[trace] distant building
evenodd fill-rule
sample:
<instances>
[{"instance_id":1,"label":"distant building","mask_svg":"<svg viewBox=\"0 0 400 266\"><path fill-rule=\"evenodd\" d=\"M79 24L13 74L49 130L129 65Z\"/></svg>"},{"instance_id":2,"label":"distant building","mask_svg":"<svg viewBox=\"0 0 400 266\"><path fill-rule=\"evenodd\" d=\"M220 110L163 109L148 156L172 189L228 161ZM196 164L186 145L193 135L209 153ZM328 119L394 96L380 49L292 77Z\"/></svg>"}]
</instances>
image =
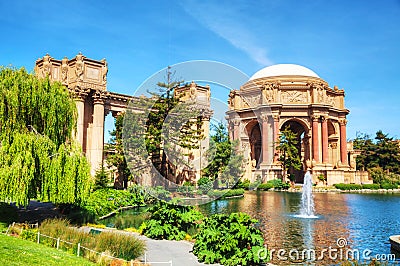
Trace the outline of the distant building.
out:
<instances>
[{"instance_id":1,"label":"distant building","mask_svg":"<svg viewBox=\"0 0 400 266\"><path fill-rule=\"evenodd\" d=\"M312 172L315 182L318 175L324 175L329 186L336 183L370 183L367 172L356 171L355 154L351 143L347 143L346 136L346 117L349 112L344 103L344 91L336 87L332 88L313 71L300 65L286 64L279 64L264 68L256 73L238 90L231 91L229 98L229 109L227 113L229 122L229 130L231 139L239 141L246 160L246 170L244 178L255 180L258 176L265 181L276 178L282 178L282 168L278 158L278 153L276 147L280 132L287 127L298 135L298 149L303 165L301 171L295 171L296 182L303 182L304 171L308 170Z\"/></svg>"},{"instance_id":2,"label":"distant building","mask_svg":"<svg viewBox=\"0 0 400 266\"><path fill-rule=\"evenodd\" d=\"M298 65L283 64L266 67L255 74L238 90L231 91L229 98L229 110L227 114L230 138L240 142L239 150L245 154L245 173L243 178L253 180L260 176L263 180L282 178L282 168L277 160L276 143L280 131L287 126L299 135L299 150L303 164L303 170L296 172L296 181L301 182L305 170L310 169L315 177L322 174L326 177L328 184L341 183L370 183L367 172L360 172L355 169L355 153L351 144L346 142L346 117L349 112L344 106L344 90L340 90L336 87L332 88L313 71ZM79 53L75 58L58 60L46 55L35 62L35 74L40 77L49 76L51 80L61 81L75 97L78 113L76 137L91 165L92 176L101 165L104 158L104 118L110 111L114 117L124 111L130 101L135 102L138 98L113 92L107 91L107 80L108 66L106 60L95 60L87 58ZM179 94L182 100L194 100L209 111L204 112L203 127L205 138L200 144L200 148L192 151L190 158L193 162L195 168L187 170L187 175L196 180L200 177L200 169L205 166L204 153L208 146L210 110L210 87L200 86L193 82L175 90L175 95ZM176 173L185 174L185 169L177 169ZM184 179L175 181L180 182Z\"/></svg>"}]
</instances>

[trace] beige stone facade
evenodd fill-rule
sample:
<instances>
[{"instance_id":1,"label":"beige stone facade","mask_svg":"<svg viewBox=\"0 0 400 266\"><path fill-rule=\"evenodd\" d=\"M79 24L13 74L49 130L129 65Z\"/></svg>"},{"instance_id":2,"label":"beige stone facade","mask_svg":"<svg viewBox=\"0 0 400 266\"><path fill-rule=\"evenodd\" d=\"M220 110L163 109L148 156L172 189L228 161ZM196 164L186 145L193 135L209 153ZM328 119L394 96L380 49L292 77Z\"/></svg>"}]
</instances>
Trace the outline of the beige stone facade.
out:
<instances>
[{"instance_id":1,"label":"beige stone facade","mask_svg":"<svg viewBox=\"0 0 400 266\"><path fill-rule=\"evenodd\" d=\"M238 90L231 91L229 97L229 110L227 114L231 139L238 140L245 157L245 172L244 179L254 180L261 177L264 181L276 178L284 178L276 147L280 131L288 127L298 135L299 144L298 148L303 164L302 170L295 172L297 182L302 182L305 170L311 170L314 178L314 183L318 181L317 177L321 175L325 176L328 185L336 183L370 183L367 173L356 172L355 158L357 154L352 147L352 143L347 143L346 136L346 117L349 112L345 107L344 100L345 91L335 86L332 88L314 72L300 65L282 64L268 67L261 70L255 74Z\"/></svg>"},{"instance_id":2,"label":"beige stone facade","mask_svg":"<svg viewBox=\"0 0 400 266\"><path fill-rule=\"evenodd\" d=\"M104 136L104 123L105 117L110 111L115 116L120 112L125 110L129 101L134 100L133 97L107 91L107 78L108 68L106 60L94 60L86 57L79 53L76 57L69 59L65 57L61 60L54 59L50 55L46 54L43 58L39 58L36 62L35 67L35 72L38 77L44 77L49 76L51 80L59 81L68 88L75 98L78 113L77 122L77 128L75 133L75 137L82 146L84 152L91 165L91 174L94 175L96 170L101 166L103 160Z\"/></svg>"},{"instance_id":3,"label":"beige stone facade","mask_svg":"<svg viewBox=\"0 0 400 266\"><path fill-rule=\"evenodd\" d=\"M258 176L265 180L283 177L281 165L277 159L276 143L280 130L288 127L299 135L299 148L304 168L296 173L296 181L301 182L305 170L311 170L316 183L318 175L324 175L328 185L336 183L370 183L367 172L356 172L355 158L358 152L353 150L352 143L346 142L346 117L349 112L344 105L344 91L335 86L332 88L314 72L304 67L296 65L275 65L263 69L256 73L238 90L231 91L229 95L227 116L230 138L239 141L239 147L245 158L245 173L243 179L255 180ZM40 77L49 76L51 80L59 81L66 86L75 97L78 113L76 136L91 165L92 176L101 165L104 158L104 118L110 111L114 117L126 109L130 101L136 102L139 98L107 91L108 64L106 60L92 60L80 54L71 59L65 58L58 60L46 55L35 62L35 74ZM190 159L192 166L186 173L197 180L201 174L200 169L206 166L205 152L208 148L208 142L211 111L210 106L210 86L198 86L193 82L174 90L175 96L179 96L182 101L194 100L202 111L204 139L200 144L200 148L191 151ZM184 169L176 169L176 173L185 174Z\"/></svg>"},{"instance_id":4,"label":"beige stone facade","mask_svg":"<svg viewBox=\"0 0 400 266\"><path fill-rule=\"evenodd\" d=\"M48 54L36 61L35 68L35 74L39 77L43 78L49 76L51 80L60 82L67 87L70 92L74 95L78 113L77 122L77 129L75 133L75 137L82 146L82 149L86 156L91 166L91 174L94 175L97 169L101 167L104 157L104 125L105 117L110 111L114 117L120 113L125 111L131 101L129 108L135 108L134 102L140 98L107 91L107 81L108 67L106 59L98 60L89 59L80 53L71 59L65 58L61 60L54 59ZM182 182L186 180L200 177L200 170L206 163L204 152L208 149L209 123L212 112L210 109L210 86L200 86L192 82L191 84L185 85L175 90L175 95L180 97L182 101L195 101L202 115L204 138L200 144L200 148L192 150L189 160L191 166L184 169L175 169L176 174ZM136 111L140 112L143 110L137 109Z\"/></svg>"}]
</instances>

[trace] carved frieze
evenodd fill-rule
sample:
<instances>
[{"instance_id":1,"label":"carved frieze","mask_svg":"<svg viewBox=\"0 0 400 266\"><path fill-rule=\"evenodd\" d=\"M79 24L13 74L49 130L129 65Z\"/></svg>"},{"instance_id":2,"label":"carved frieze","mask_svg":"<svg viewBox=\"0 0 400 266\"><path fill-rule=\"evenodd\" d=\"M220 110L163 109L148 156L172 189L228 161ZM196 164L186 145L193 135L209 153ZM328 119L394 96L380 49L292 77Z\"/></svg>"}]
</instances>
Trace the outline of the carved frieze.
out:
<instances>
[{"instance_id":1,"label":"carved frieze","mask_svg":"<svg viewBox=\"0 0 400 266\"><path fill-rule=\"evenodd\" d=\"M282 98L284 103L307 103L307 92L305 91L283 91L282 94Z\"/></svg>"},{"instance_id":2,"label":"carved frieze","mask_svg":"<svg viewBox=\"0 0 400 266\"><path fill-rule=\"evenodd\" d=\"M261 105L261 100L259 99L261 99L260 95L246 95L248 96L243 95L243 100L244 98L245 103L247 103L249 107L257 107L260 103Z\"/></svg>"}]
</instances>

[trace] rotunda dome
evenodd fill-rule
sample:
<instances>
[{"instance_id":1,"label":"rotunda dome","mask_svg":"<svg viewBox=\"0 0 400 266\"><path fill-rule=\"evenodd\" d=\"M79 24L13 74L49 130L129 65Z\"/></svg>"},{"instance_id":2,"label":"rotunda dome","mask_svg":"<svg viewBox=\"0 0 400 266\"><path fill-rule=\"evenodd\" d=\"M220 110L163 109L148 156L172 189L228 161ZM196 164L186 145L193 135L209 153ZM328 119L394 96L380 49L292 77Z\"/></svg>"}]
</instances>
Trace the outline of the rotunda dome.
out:
<instances>
[{"instance_id":1,"label":"rotunda dome","mask_svg":"<svg viewBox=\"0 0 400 266\"><path fill-rule=\"evenodd\" d=\"M262 69L255 73L249 80L253 80L261 78L271 77L284 76L306 76L311 77L320 78L315 72L310 69L300 65L294 64L278 64L270 66L269 66Z\"/></svg>"}]
</instances>

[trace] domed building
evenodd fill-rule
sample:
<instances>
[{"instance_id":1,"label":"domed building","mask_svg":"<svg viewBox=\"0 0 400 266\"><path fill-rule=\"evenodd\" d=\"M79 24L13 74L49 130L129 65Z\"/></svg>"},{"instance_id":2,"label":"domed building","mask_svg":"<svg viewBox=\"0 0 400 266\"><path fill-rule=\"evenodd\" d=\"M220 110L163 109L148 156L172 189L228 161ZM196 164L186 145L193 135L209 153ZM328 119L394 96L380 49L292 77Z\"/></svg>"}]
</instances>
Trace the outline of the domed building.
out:
<instances>
[{"instance_id":1,"label":"domed building","mask_svg":"<svg viewBox=\"0 0 400 266\"><path fill-rule=\"evenodd\" d=\"M227 114L229 126L230 138L239 142L239 147L244 153L246 167L243 179L255 180L259 178L265 181L277 178L285 178L277 149L277 143L281 131L287 128L296 134L298 141L297 147L302 163L302 170L294 170L295 182L302 182L305 171L310 170L313 175L315 183L323 175L328 185L339 183L371 183L366 172L355 171L355 158L357 154L353 151L352 144L346 141L346 117L350 112L345 106L344 100L345 92L337 87L331 88L328 83L321 78L313 71L303 66L292 64L278 64L264 68L257 72L238 90L231 91L229 97L229 110Z\"/></svg>"}]
</instances>

